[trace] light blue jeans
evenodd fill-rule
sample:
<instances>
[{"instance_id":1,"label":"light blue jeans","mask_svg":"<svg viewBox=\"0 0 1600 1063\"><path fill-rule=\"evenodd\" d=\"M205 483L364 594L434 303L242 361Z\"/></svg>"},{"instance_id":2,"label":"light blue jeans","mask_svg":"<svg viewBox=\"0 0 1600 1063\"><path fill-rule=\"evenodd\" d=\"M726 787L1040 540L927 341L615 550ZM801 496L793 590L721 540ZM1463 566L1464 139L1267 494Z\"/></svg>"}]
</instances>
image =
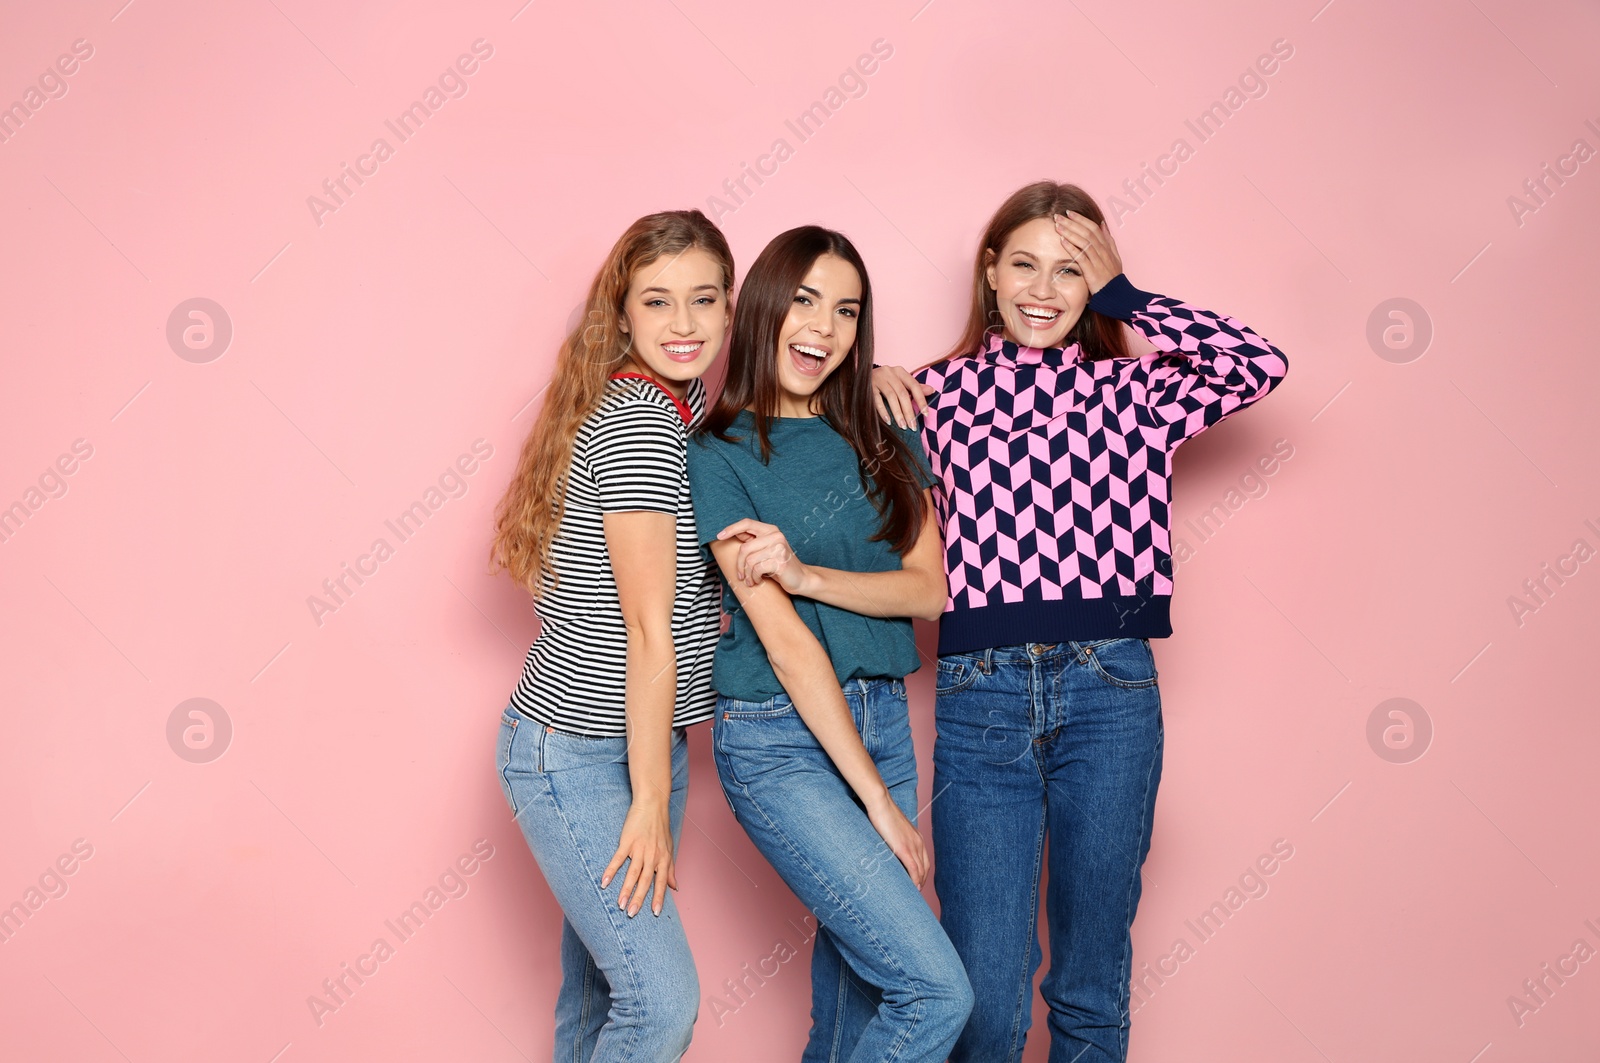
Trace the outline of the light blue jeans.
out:
<instances>
[{"instance_id":1,"label":"light blue jeans","mask_svg":"<svg viewBox=\"0 0 1600 1063\"><path fill-rule=\"evenodd\" d=\"M867 817L866 812L785 693L760 703L719 697L713 731L714 758L723 788L736 817L756 846L819 922L813 945L813 1024L803 1063L941 1063L967 1021L973 995L957 953L922 894ZM904 681L897 679L852 679L842 687L861 737L895 803L915 824L917 775Z\"/></svg>"},{"instance_id":2,"label":"light blue jeans","mask_svg":"<svg viewBox=\"0 0 1600 1063\"><path fill-rule=\"evenodd\" d=\"M564 912L560 951L562 978L555 1014L555 1060L559 1063L658 1063L679 1060L687 1048L699 1006L699 987L694 963L671 891L659 916L652 914L649 899L634 918L617 906L628 863L603 890L598 879L616 851L632 797L625 738L587 738L556 731L508 706L503 714L497 749L497 767L504 794L551 891ZM680 836L688 784L688 759L684 728L676 728L671 739L673 787L669 805L670 825L675 849Z\"/></svg>"}]
</instances>

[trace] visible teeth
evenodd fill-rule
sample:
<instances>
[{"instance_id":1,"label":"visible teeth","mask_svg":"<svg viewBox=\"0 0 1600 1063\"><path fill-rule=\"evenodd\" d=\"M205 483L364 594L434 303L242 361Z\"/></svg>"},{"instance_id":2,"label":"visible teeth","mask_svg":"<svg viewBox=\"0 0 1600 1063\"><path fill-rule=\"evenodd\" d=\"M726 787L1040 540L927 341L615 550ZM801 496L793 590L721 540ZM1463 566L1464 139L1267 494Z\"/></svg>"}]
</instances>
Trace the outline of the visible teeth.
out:
<instances>
[{"instance_id":1,"label":"visible teeth","mask_svg":"<svg viewBox=\"0 0 1600 1063\"><path fill-rule=\"evenodd\" d=\"M662 348L672 353L686 354L694 352L702 345L698 343L692 344L664 344Z\"/></svg>"},{"instance_id":2,"label":"visible teeth","mask_svg":"<svg viewBox=\"0 0 1600 1063\"><path fill-rule=\"evenodd\" d=\"M1042 319L1049 319L1059 316L1060 310L1047 310L1035 308L1020 308L1022 313L1027 316Z\"/></svg>"},{"instance_id":3,"label":"visible teeth","mask_svg":"<svg viewBox=\"0 0 1600 1063\"><path fill-rule=\"evenodd\" d=\"M828 353L818 348L795 344L792 348L813 358L824 359Z\"/></svg>"}]
</instances>

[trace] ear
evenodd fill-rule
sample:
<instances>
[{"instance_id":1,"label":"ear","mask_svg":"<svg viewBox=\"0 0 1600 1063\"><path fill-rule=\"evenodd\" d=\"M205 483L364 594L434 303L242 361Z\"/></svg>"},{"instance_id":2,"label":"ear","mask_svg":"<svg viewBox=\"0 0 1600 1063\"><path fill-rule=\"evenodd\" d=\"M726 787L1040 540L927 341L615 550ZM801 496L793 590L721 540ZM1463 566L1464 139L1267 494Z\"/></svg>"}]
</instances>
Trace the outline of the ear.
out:
<instances>
[{"instance_id":1,"label":"ear","mask_svg":"<svg viewBox=\"0 0 1600 1063\"><path fill-rule=\"evenodd\" d=\"M987 284L991 290L997 291L997 258L995 252L991 249L986 249L984 253L985 261L984 271Z\"/></svg>"}]
</instances>

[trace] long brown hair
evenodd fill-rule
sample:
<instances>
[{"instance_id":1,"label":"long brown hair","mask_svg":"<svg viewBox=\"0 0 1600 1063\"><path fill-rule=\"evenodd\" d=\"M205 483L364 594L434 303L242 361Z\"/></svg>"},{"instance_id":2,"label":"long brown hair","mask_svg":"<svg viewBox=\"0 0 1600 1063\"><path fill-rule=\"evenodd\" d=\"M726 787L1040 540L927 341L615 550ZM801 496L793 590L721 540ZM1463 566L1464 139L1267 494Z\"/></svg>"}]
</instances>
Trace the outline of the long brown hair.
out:
<instances>
[{"instance_id":1,"label":"long brown hair","mask_svg":"<svg viewBox=\"0 0 1600 1063\"><path fill-rule=\"evenodd\" d=\"M565 509L565 478L570 468L573 445L582 424L603 400L609 378L631 350L631 338L620 329L624 301L635 273L665 255L677 255L696 247L711 254L722 267L724 298L731 292L734 276L733 256L721 231L699 209L654 213L635 221L615 243L589 288L583 319L562 342L545 402L523 445L514 477L497 507L490 556L490 573L505 569L537 599L559 579L551 564L551 548Z\"/></svg>"},{"instance_id":2,"label":"long brown hair","mask_svg":"<svg viewBox=\"0 0 1600 1063\"><path fill-rule=\"evenodd\" d=\"M809 224L789 230L772 239L751 267L739 291L729 342L726 379L719 400L699 429L726 441L738 441L728 430L740 410L751 409L763 463L771 458L770 426L779 406L778 358L780 334L797 291L818 258L833 253L854 267L861 281L861 301L854 345L812 398L829 425L849 443L858 457L862 489L880 515L880 528L871 539L889 542L896 553L904 555L916 541L925 517L923 496L916 474L916 459L902 438L883 424L875 412L871 379L873 360L873 305L870 282L861 256L848 238L838 232Z\"/></svg>"},{"instance_id":3,"label":"long brown hair","mask_svg":"<svg viewBox=\"0 0 1600 1063\"><path fill-rule=\"evenodd\" d=\"M972 276L972 302L967 322L955 347L930 364L981 350L987 332L1002 327L996 292L988 285L987 268L996 261L1013 231L1030 221L1072 211L1090 218L1097 225L1104 223L1104 215L1096 201L1077 185L1038 181L1020 188L1005 200L986 226L975 259ZM1062 344L1079 343L1085 360L1129 356L1126 334L1121 321L1086 308Z\"/></svg>"}]
</instances>

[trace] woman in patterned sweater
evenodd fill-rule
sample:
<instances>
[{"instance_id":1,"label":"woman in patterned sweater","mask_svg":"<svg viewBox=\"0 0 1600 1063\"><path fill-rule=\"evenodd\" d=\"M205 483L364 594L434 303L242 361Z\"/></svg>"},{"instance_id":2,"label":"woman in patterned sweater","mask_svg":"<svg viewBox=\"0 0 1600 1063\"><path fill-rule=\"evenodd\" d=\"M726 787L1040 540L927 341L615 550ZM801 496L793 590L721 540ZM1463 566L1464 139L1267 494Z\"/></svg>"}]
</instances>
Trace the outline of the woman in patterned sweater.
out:
<instances>
[{"instance_id":1,"label":"woman in patterned sweater","mask_svg":"<svg viewBox=\"0 0 1600 1063\"><path fill-rule=\"evenodd\" d=\"M1237 320L1132 286L1095 201L1075 186L1038 181L1011 195L987 225L974 266L972 306L965 332L951 353L916 374L923 386L887 404L904 419L927 391L923 431L944 534L950 596L940 623L932 818L941 919L966 966L977 1002L951 1062L1019 1060L1030 1021L1033 976L1042 960L1037 931L1040 880L1048 838L1050 969L1040 985L1049 1011L1052 1063L1122 1061L1127 1051L1132 924L1141 891L1140 870L1149 847L1164 738L1151 639L1171 635L1170 467L1177 446L1271 391L1287 372L1284 354ZM1157 351L1130 356L1123 321L1138 329Z\"/></svg>"}]
</instances>

